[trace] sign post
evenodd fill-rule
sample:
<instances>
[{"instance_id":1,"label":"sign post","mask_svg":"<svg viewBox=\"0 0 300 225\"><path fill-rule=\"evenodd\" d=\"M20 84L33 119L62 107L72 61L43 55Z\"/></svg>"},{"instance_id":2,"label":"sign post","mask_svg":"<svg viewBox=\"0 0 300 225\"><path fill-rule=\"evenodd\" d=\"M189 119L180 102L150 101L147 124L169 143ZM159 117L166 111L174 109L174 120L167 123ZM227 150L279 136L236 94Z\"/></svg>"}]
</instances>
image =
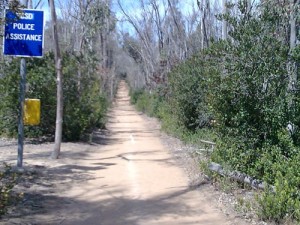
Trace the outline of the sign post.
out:
<instances>
[{"instance_id":1,"label":"sign post","mask_svg":"<svg viewBox=\"0 0 300 225\"><path fill-rule=\"evenodd\" d=\"M20 168L22 167L23 163L23 158L24 138L24 125L23 120L24 106L25 96L26 76L26 61L23 57L21 60L20 73L21 80L20 81L20 85L19 108L18 128L18 150L17 167Z\"/></svg>"},{"instance_id":2,"label":"sign post","mask_svg":"<svg viewBox=\"0 0 300 225\"><path fill-rule=\"evenodd\" d=\"M26 74L26 61L24 57L43 57L44 31L44 12L40 10L23 9L20 14L10 10L6 10L5 15L6 20L4 36L3 40L4 44L3 52L5 56L6 55L21 57L20 76L21 77L20 84L19 108L18 131L18 150L17 167L20 168L23 166L23 157L24 135L24 124L23 119L25 96Z\"/></svg>"}]
</instances>

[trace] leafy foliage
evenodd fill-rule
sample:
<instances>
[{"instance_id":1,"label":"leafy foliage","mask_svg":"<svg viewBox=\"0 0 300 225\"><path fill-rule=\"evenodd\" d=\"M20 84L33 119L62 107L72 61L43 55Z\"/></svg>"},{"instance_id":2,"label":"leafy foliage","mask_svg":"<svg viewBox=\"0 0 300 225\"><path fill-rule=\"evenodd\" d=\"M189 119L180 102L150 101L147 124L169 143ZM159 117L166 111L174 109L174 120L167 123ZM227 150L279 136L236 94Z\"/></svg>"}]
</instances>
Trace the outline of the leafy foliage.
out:
<instances>
[{"instance_id":1,"label":"leafy foliage","mask_svg":"<svg viewBox=\"0 0 300 225\"><path fill-rule=\"evenodd\" d=\"M4 169L2 170L1 168L0 177L0 216L1 216L6 213L7 207L9 205L10 205L12 197L12 190L15 185L17 181L17 174L12 172L11 169L12 168L8 165L4 164Z\"/></svg>"},{"instance_id":2,"label":"leafy foliage","mask_svg":"<svg viewBox=\"0 0 300 225\"><path fill-rule=\"evenodd\" d=\"M209 76L206 76L211 73L208 63L202 55L198 55L193 57L182 64L176 67L169 75L169 80L170 84L169 88L168 101L174 110L175 115L182 125L188 129L194 131L201 128L209 127L211 121L213 117L208 105L207 98L208 92L210 88L209 85Z\"/></svg>"},{"instance_id":3,"label":"leafy foliage","mask_svg":"<svg viewBox=\"0 0 300 225\"><path fill-rule=\"evenodd\" d=\"M100 81L95 65L91 66L94 60L77 57L73 54L65 52L63 61L64 63L64 88L64 109L63 138L66 140L77 140L85 133L96 127L100 127L104 126L104 118L108 104L105 97L100 91ZM39 98L41 101L41 125L33 127L25 127L25 135L30 137L49 136L53 135L55 131L56 105L56 83L55 70L53 62L54 55L51 52L41 59L27 59L27 87L26 98ZM3 76L0 80L0 99L2 103L0 106L0 135L11 136L16 136L17 130L19 81L19 67L20 63L18 59L13 59L11 62L3 65L4 71ZM78 76L79 69L84 76Z\"/></svg>"},{"instance_id":4,"label":"leafy foliage","mask_svg":"<svg viewBox=\"0 0 300 225\"><path fill-rule=\"evenodd\" d=\"M260 205L259 214L263 219L274 219L278 221L289 218L299 221L300 183L299 166L300 158L300 91L290 89L290 74L288 68L291 63L300 66L299 45L291 52L288 45L289 21L289 7L270 1L264 1L261 5L257 5L254 11L249 13L245 8L244 1L239 1L233 15L227 14L220 17L228 22L230 29L229 40L214 43L207 49L175 67L168 75L168 86L161 92L164 104L159 106L158 114L164 123L170 124L171 129L192 135L201 130L214 130L217 134L217 147L212 156L212 160L222 164L228 168L249 174L255 178L261 179L276 187L276 193L268 191L262 194L259 201ZM156 95L148 96L142 95L135 96L135 103L143 102L144 106L149 107L149 102ZM235 7L234 3L229 7ZM298 81L295 86L299 86Z\"/></svg>"}]
</instances>

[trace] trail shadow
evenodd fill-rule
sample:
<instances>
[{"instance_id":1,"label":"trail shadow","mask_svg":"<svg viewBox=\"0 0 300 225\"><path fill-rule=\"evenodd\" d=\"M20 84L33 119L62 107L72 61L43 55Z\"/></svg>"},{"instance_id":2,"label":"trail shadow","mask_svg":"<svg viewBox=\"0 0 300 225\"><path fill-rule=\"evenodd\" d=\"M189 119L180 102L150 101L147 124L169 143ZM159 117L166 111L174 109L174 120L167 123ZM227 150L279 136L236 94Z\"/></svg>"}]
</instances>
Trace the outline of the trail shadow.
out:
<instances>
[{"instance_id":1,"label":"trail shadow","mask_svg":"<svg viewBox=\"0 0 300 225\"><path fill-rule=\"evenodd\" d=\"M91 144L104 145L109 145L118 144L122 143L128 139L124 138L115 138L111 136L93 136Z\"/></svg>"},{"instance_id":2,"label":"trail shadow","mask_svg":"<svg viewBox=\"0 0 300 225\"><path fill-rule=\"evenodd\" d=\"M190 220L196 215L200 216L206 214L206 212L185 203L180 199L187 199L197 201L196 199L191 199L192 195L188 194L196 189L193 187L173 187L174 191L169 191L168 193L155 196L147 199L134 198L122 194L127 191L117 187L103 185L98 188L109 193L113 197L108 199L104 198L94 202L94 199L99 199L99 193L95 194L94 198L91 195L91 200L76 200L72 198L65 197L61 197L57 195L48 195L36 193L28 193L24 195L24 200L20 203L23 207L19 210L18 214L11 215L9 218L5 218L0 224L35 224L52 225L56 224L69 225L83 225L87 224L96 225L140 225L147 224L147 221L152 221L152 224L203 224L210 225L221 224L222 221L209 217L209 220L204 217L200 220ZM166 218L170 218L169 223L162 223ZM85 192L92 191L85 188ZM197 187L205 184L199 184ZM19 221L19 223L14 222Z\"/></svg>"},{"instance_id":3,"label":"trail shadow","mask_svg":"<svg viewBox=\"0 0 300 225\"><path fill-rule=\"evenodd\" d=\"M0 148L10 147L12 146L16 146L19 144L15 143L10 143L8 144L2 144L1 143Z\"/></svg>"},{"instance_id":4,"label":"trail shadow","mask_svg":"<svg viewBox=\"0 0 300 225\"><path fill-rule=\"evenodd\" d=\"M111 145L115 144L122 143L127 139L123 138L117 138L113 137L112 132L109 130L99 130L94 132L92 137L91 144L102 145Z\"/></svg>"},{"instance_id":5,"label":"trail shadow","mask_svg":"<svg viewBox=\"0 0 300 225\"><path fill-rule=\"evenodd\" d=\"M62 173L73 173L75 169L76 171L77 174L78 170L81 172L86 172L95 171L99 170L106 169L106 166L88 166L70 165L64 165L62 166L56 167L56 168L51 170L52 172L57 173L57 172ZM109 165L108 163L107 166ZM109 164L112 165L114 164Z\"/></svg>"}]
</instances>

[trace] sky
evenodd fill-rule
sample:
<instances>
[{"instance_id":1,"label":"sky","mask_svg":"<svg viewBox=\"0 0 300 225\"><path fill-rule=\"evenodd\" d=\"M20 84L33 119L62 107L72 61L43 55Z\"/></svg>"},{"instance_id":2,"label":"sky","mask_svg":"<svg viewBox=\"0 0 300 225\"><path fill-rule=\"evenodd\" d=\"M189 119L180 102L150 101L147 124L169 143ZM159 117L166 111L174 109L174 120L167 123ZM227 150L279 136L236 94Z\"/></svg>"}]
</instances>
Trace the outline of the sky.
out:
<instances>
[{"instance_id":1,"label":"sky","mask_svg":"<svg viewBox=\"0 0 300 225\"><path fill-rule=\"evenodd\" d=\"M39 9L44 10L45 20L48 21L50 20L50 12L48 4L48 0L42 0L38 7L36 8ZM39 0L32 0L33 2L33 7L36 7L37 3L38 5ZM59 10L60 11L58 7L59 3L58 5L57 1L55 1L56 3L56 8L57 14L59 14Z\"/></svg>"},{"instance_id":2,"label":"sky","mask_svg":"<svg viewBox=\"0 0 300 225\"><path fill-rule=\"evenodd\" d=\"M121 3L124 8L127 12L137 14L140 12L138 0L121 0ZM184 13L188 14L192 9L193 3L195 6L196 0L180 0L179 7L182 11ZM122 12L121 12L117 3L117 0L113 0L113 10L116 14L117 18L119 18L122 16Z\"/></svg>"},{"instance_id":3,"label":"sky","mask_svg":"<svg viewBox=\"0 0 300 225\"><path fill-rule=\"evenodd\" d=\"M122 5L126 12L127 12L131 15L135 15L136 16L140 15L141 11L139 7L139 1L137 0L120 0ZM193 5L196 6L196 0L179 0L179 7L182 13L186 16L192 12L193 6ZM116 15L118 21L122 21L123 15L117 3L117 0L112 0L112 10ZM41 3L38 8L43 9L45 13L45 17L46 21L50 21L50 14L48 4L48 0L42 0ZM121 29L125 30L130 33L134 32L133 28L127 23L118 23L118 29L123 30ZM56 11L59 17L60 12L59 7L58 1L65 1L63 0L56 0ZM33 0L33 6L35 7L39 1L40 0ZM160 0L163 1L167 1L165 0Z\"/></svg>"},{"instance_id":4,"label":"sky","mask_svg":"<svg viewBox=\"0 0 300 225\"><path fill-rule=\"evenodd\" d=\"M121 0L122 7L123 7L128 14L138 17L141 15L141 9L139 8L139 4L137 0ZM193 6L194 5L196 4L196 0L179 0L179 8L183 14L187 16L188 14L192 12ZM113 0L112 10L114 11L118 20L118 21L122 21L124 17L117 3L117 0ZM118 23L118 28L119 30L123 30L127 32L132 33L134 32L134 28L128 23L124 22L125 23ZM162 7L161 10L163 11ZM163 13L164 12L160 13L163 14Z\"/></svg>"},{"instance_id":5,"label":"sky","mask_svg":"<svg viewBox=\"0 0 300 225\"><path fill-rule=\"evenodd\" d=\"M139 9L139 5L138 0L121 0L121 3L124 8L129 14L138 15L140 14L141 10ZM188 14L192 9L192 5L196 3L196 0L179 0L180 8L182 10L183 14ZM50 14L48 4L48 0L42 0L41 3L38 8L44 10L45 16L45 20L48 21L50 20ZM117 0L112 0L112 11L115 13L118 20L121 21L123 17L123 15L119 7L118 8ZM118 23L118 28L128 30L129 33L134 32L132 27L129 25ZM56 10L58 15L58 17L60 12L59 7L58 0L56 0ZM33 7L35 7L39 1L40 0L33 0ZM63 1L65 0L61 0L59 1Z\"/></svg>"}]
</instances>

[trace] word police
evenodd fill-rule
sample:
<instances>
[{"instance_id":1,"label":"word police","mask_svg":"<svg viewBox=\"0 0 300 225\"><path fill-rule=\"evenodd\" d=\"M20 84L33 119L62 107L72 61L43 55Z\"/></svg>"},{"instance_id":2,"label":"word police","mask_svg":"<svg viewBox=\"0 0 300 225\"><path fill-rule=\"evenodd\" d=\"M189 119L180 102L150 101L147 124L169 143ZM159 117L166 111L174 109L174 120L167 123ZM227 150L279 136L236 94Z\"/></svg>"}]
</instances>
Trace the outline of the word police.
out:
<instances>
[{"instance_id":1,"label":"word police","mask_svg":"<svg viewBox=\"0 0 300 225\"><path fill-rule=\"evenodd\" d=\"M34 28L35 24L31 24L17 23L13 23L13 29L26 30L35 30Z\"/></svg>"}]
</instances>

